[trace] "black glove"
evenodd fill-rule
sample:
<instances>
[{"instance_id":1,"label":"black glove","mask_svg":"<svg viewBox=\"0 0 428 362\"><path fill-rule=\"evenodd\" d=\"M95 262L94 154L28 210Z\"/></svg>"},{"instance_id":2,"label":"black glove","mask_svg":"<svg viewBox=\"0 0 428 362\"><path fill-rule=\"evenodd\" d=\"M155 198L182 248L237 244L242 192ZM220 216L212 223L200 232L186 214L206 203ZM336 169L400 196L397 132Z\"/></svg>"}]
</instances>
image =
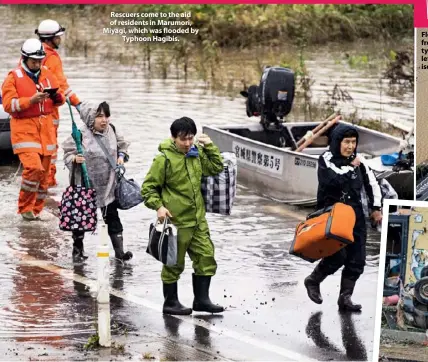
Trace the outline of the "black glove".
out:
<instances>
[{"instance_id":1,"label":"black glove","mask_svg":"<svg viewBox=\"0 0 428 362\"><path fill-rule=\"evenodd\" d=\"M63 99L62 95L59 93L55 93L52 97L53 100L55 104L59 104L62 103Z\"/></svg>"}]
</instances>

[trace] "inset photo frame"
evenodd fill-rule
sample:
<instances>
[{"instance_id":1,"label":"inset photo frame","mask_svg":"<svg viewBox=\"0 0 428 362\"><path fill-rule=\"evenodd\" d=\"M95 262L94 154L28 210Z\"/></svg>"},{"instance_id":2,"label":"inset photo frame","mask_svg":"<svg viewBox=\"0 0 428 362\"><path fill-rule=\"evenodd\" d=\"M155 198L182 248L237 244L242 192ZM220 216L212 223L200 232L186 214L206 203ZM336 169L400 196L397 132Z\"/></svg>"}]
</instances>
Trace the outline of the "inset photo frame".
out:
<instances>
[{"instance_id":1,"label":"inset photo frame","mask_svg":"<svg viewBox=\"0 0 428 362\"><path fill-rule=\"evenodd\" d=\"M428 343L428 202L391 199L385 199L383 207L383 216L378 281L378 287L374 344L374 360L397 360L428 361L427 347Z\"/></svg>"}]
</instances>

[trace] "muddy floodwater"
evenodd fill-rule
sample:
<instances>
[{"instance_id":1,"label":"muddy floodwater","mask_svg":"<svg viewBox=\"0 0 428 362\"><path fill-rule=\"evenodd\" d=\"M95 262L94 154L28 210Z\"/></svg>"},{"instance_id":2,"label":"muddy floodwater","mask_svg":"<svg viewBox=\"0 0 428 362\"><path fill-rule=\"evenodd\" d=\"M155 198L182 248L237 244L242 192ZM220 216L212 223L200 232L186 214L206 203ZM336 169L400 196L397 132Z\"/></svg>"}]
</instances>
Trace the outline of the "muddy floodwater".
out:
<instances>
[{"instance_id":1,"label":"muddy floodwater","mask_svg":"<svg viewBox=\"0 0 428 362\"><path fill-rule=\"evenodd\" d=\"M94 297L94 283L96 279L96 249L98 234L86 235L85 248L90 257L84 264L73 265L71 258L71 235L58 230L57 204L68 181L68 173L63 164L61 150L57 169L59 186L51 190L44 222L24 223L16 212L20 175L17 163L1 162L0 171L1 229L0 276L2 288L0 295L0 360L143 360L148 359L177 360L291 360L307 358L322 360L372 360L375 317L379 242L379 233L369 229L368 247L369 263L355 290L355 300L363 304L363 313L354 315L338 313L336 304L340 280L340 272L324 281L322 288L324 303L318 307L307 298L303 280L314 266L288 254L296 223L304 218L310 210L288 207L260 197L248 189L240 187L232 215L228 217L208 215L219 270L212 281L211 293L213 301L228 307L221 316L196 315L187 317L162 316L161 309L163 300L159 264L146 253L149 224L156 214L142 205L121 213L126 248L135 254L128 266L118 265L111 259L111 300L112 330L115 349L87 351L82 348L95 331L97 307ZM215 96L207 92L203 81L149 78L146 69L138 64L128 65L98 57L71 56L62 50L64 67L72 87L82 100L107 101L111 104L112 121L131 143L127 175L141 183L162 139L168 137L171 122L182 115L194 118L200 130L203 125L244 124L258 120L246 117L243 99ZM413 94L390 96L378 89L379 69L351 69L336 61L340 53L356 50L351 43L347 49L333 47L308 53L307 65L316 80L313 94L321 96L337 82L348 86L354 96L354 102L371 118L380 118L408 129L413 121ZM13 17L2 17L1 32L8 35L0 57L0 74L4 77L17 63L24 34L33 34L35 20L14 26ZM190 306L192 302L191 263L187 260L186 269L179 283L179 293L182 303ZM59 140L63 141L71 132L70 115L66 107L62 107ZM378 44L367 44L363 51L375 49ZM229 58L236 60L236 53Z\"/></svg>"}]
</instances>

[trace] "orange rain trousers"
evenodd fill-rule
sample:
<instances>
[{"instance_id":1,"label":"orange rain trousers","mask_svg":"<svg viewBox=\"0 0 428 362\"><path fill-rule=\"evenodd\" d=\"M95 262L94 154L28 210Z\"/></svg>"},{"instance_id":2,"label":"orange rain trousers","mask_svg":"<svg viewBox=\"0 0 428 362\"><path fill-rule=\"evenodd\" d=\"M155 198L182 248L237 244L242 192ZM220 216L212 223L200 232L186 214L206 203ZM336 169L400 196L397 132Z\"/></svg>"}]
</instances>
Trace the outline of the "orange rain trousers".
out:
<instances>
[{"instance_id":1,"label":"orange rain trousers","mask_svg":"<svg viewBox=\"0 0 428 362\"><path fill-rule=\"evenodd\" d=\"M26 152L17 154L23 166L22 180L18 203L18 213L22 213L32 211L36 215L40 214L44 206L47 195L49 170L51 162L51 156L44 156L34 152Z\"/></svg>"},{"instance_id":2,"label":"orange rain trousers","mask_svg":"<svg viewBox=\"0 0 428 362\"><path fill-rule=\"evenodd\" d=\"M58 152L58 144L56 144L56 149L52 155L50 165L48 180L48 187L53 187L57 186L56 175L56 164ZM56 140L58 136L58 132L59 124L54 124L56 138Z\"/></svg>"},{"instance_id":3,"label":"orange rain trousers","mask_svg":"<svg viewBox=\"0 0 428 362\"><path fill-rule=\"evenodd\" d=\"M60 89L63 94L68 97L72 105L75 106L80 103L80 100L71 88L65 75L63 70L63 66L61 58L57 51L45 43L42 44L46 53L47 54L42 63L45 66L55 75L59 83ZM58 148L58 144L56 144L56 150L52 156L50 168L50 173L48 183L48 187L53 187L57 185L56 176L56 165ZM59 108L55 106L53 113L52 113L56 135L57 136L59 124Z\"/></svg>"}]
</instances>

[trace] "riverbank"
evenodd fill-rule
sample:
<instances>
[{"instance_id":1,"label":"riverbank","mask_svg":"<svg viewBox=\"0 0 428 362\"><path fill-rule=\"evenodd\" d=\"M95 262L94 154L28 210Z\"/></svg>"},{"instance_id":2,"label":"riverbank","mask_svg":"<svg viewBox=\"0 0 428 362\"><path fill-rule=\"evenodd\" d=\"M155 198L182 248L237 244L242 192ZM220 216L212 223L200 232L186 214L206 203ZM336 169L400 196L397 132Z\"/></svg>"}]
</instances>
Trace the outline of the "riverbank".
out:
<instances>
[{"instance_id":1,"label":"riverbank","mask_svg":"<svg viewBox=\"0 0 428 362\"><path fill-rule=\"evenodd\" d=\"M33 37L39 19L55 19L67 29L59 51L64 60L64 68L69 77L88 77L82 71L86 64L98 63L115 78L119 68L125 68L134 75L142 71L144 81L150 82L159 79L179 84L180 93L196 87L201 96L216 97L242 101L242 114L245 114L244 100L239 93L252 84L259 84L264 65L290 67L296 74L296 94L292 111L287 117L288 122L319 121L338 110L344 115L345 120L384 132L398 134L400 129L409 130L413 122L413 87L409 82L402 84L401 74L413 80L413 25L408 27L408 37L399 36L408 22L407 17L413 18L411 5L366 5L362 6L340 5L191 5L173 6L113 5L93 6L22 5L1 7L2 15L9 25L19 30L19 34L12 36L10 49L16 52L22 44L23 33ZM189 11L196 27L200 30L197 36L170 43L136 42L131 44L124 42L120 34L106 34L103 29L109 25L111 12L156 12L161 11ZM315 18L328 24L335 18L335 23L361 30L352 36L340 36L331 31L313 31L316 36L332 34L331 38L315 39L305 27L311 26ZM372 40L384 33L370 28L387 20L391 22L382 40ZM226 40L231 30L241 41L233 44ZM384 16L382 22L374 21L381 12ZM291 32L293 26L300 27L301 33ZM372 29L369 39L363 34L367 29ZM248 35L255 41L245 46ZM7 68L15 66L15 61L11 61ZM388 70L393 70L391 78L387 76ZM75 74L68 72L76 67ZM258 121L253 117L250 122ZM278 33L272 33L274 27Z\"/></svg>"},{"instance_id":2,"label":"riverbank","mask_svg":"<svg viewBox=\"0 0 428 362\"><path fill-rule=\"evenodd\" d=\"M111 12L144 13L156 13L163 12L169 14L190 12L189 20L193 23L192 27L199 30L197 37L189 36L189 41L202 44L207 41L214 42L220 47L233 47L242 48L259 44L274 46L286 43L312 45L333 42L351 42L360 39L370 39L374 40L400 38L413 35L413 5L383 5L379 4L359 5L310 5L282 4L254 5L250 4L224 5L139 5L105 5L88 7L80 5L61 5L61 9L69 13L79 13L87 18L96 17L98 21L105 22L110 19ZM24 5L21 7L35 11L44 11L52 9L52 5ZM168 15L164 20L183 19Z\"/></svg>"}]
</instances>

